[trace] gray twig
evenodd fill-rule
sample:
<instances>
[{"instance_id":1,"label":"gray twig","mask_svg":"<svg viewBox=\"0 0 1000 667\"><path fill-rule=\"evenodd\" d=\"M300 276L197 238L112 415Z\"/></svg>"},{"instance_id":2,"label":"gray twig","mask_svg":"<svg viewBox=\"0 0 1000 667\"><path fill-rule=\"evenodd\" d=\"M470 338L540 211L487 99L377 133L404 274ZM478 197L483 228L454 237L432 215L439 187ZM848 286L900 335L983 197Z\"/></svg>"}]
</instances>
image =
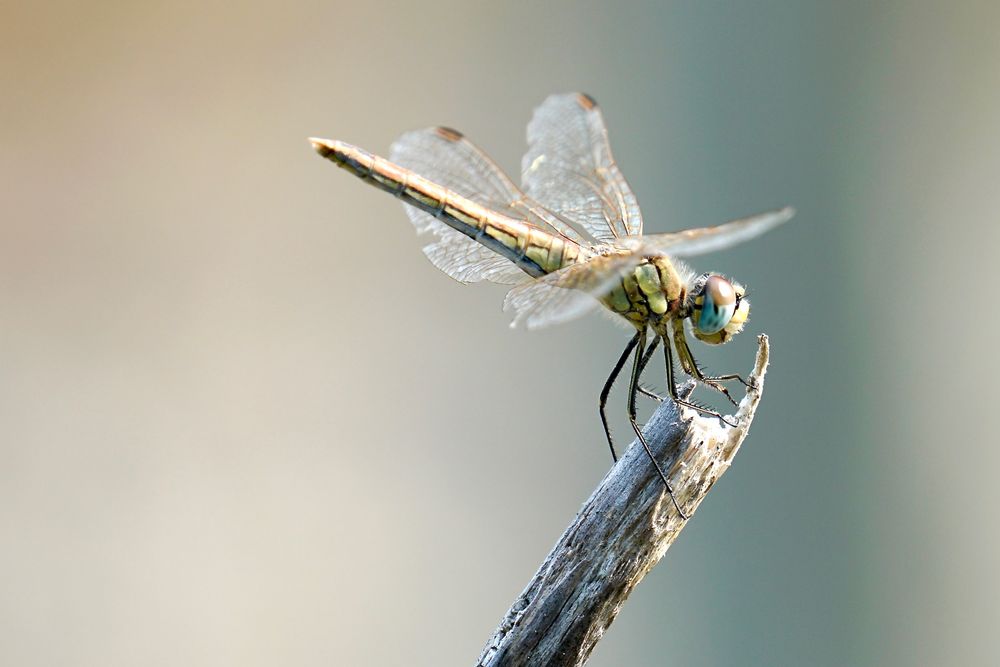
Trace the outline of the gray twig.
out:
<instances>
[{"instance_id":1,"label":"gray twig","mask_svg":"<svg viewBox=\"0 0 1000 667\"><path fill-rule=\"evenodd\" d=\"M526 665L567 666L583 665L635 586L662 557L684 526L643 448L634 442L594 491L501 622L479 658L478 667L509 667ZM702 417L685 408L679 411L674 401L664 401L651 418L643 433L667 474L678 501L690 517L717 480L728 469L749 428L762 391L769 350L767 336L761 335L754 369L748 378L749 388L736 413L735 427L724 426L716 419Z\"/></svg>"}]
</instances>

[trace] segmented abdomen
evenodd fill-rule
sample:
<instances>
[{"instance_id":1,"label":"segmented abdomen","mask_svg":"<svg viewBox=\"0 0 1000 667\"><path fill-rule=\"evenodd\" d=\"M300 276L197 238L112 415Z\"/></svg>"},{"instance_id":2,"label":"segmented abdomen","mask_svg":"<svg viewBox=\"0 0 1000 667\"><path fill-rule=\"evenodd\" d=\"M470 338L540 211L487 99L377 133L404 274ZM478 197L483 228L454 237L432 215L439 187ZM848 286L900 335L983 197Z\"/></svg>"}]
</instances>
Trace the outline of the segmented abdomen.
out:
<instances>
[{"instance_id":1,"label":"segmented abdomen","mask_svg":"<svg viewBox=\"0 0 1000 667\"><path fill-rule=\"evenodd\" d=\"M428 213L445 224L506 258L533 277L539 277L583 259L585 251L575 242L547 232L525 222L505 216L426 179L413 172L390 161L341 141L313 140L313 144L319 153L365 181Z\"/></svg>"}]
</instances>

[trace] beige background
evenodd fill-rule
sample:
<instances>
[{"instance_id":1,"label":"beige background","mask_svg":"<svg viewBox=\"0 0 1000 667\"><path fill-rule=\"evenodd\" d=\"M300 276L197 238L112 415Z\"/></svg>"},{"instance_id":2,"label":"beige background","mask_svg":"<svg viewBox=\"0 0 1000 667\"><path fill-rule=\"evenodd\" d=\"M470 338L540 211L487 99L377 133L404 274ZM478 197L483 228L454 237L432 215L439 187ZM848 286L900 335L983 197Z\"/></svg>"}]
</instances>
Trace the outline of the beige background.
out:
<instances>
[{"instance_id":1,"label":"beige background","mask_svg":"<svg viewBox=\"0 0 1000 667\"><path fill-rule=\"evenodd\" d=\"M754 243L696 263L735 275L753 290L752 333L719 351L700 351L710 369L747 370L756 331L773 337L773 373L753 432L737 462L658 569L642 584L594 654L593 665L978 665L996 662L1000 595L995 404L1000 143L1000 14L993 3L785 3L544 3L7 3L0 10L0 662L7 665L467 665L608 464L595 397L627 334L599 317L536 334L508 330L496 287L459 287L427 264L398 204L314 157L304 140L309 134L342 138L381 153L405 129L443 123L465 130L516 175L530 111L551 91L587 90L603 104L617 156L643 204L648 232L707 224L789 203L800 209L796 223Z\"/></svg>"}]
</instances>

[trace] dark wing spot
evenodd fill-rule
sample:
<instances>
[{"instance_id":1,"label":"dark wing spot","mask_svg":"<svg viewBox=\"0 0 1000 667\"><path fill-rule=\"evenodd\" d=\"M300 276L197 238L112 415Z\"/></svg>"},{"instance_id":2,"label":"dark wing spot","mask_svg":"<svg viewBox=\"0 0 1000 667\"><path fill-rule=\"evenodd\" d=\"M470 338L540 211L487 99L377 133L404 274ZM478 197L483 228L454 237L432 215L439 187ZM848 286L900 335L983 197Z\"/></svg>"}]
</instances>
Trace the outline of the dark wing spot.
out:
<instances>
[{"instance_id":1,"label":"dark wing spot","mask_svg":"<svg viewBox=\"0 0 1000 667\"><path fill-rule=\"evenodd\" d=\"M436 127L436 133L447 141L456 142L461 140L464 136L462 133L454 129L447 127Z\"/></svg>"},{"instance_id":2,"label":"dark wing spot","mask_svg":"<svg viewBox=\"0 0 1000 667\"><path fill-rule=\"evenodd\" d=\"M595 99L589 95L585 93L579 93L577 99L580 106L589 111L593 109L598 105Z\"/></svg>"}]
</instances>

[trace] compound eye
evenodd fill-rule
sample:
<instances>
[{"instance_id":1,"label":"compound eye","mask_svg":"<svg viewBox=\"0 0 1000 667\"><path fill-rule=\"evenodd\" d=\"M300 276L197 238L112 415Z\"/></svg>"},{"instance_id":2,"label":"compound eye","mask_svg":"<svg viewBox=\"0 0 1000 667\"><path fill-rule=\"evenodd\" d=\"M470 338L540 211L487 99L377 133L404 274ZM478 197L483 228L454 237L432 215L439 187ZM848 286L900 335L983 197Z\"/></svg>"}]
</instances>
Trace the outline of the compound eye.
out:
<instances>
[{"instance_id":1,"label":"compound eye","mask_svg":"<svg viewBox=\"0 0 1000 667\"><path fill-rule=\"evenodd\" d=\"M701 306L696 325L700 332L706 334L713 334L722 330L730 321L735 313L737 298L736 292L732 284L722 276L712 275L706 281L701 297Z\"/></svg>"}]
</instances>

